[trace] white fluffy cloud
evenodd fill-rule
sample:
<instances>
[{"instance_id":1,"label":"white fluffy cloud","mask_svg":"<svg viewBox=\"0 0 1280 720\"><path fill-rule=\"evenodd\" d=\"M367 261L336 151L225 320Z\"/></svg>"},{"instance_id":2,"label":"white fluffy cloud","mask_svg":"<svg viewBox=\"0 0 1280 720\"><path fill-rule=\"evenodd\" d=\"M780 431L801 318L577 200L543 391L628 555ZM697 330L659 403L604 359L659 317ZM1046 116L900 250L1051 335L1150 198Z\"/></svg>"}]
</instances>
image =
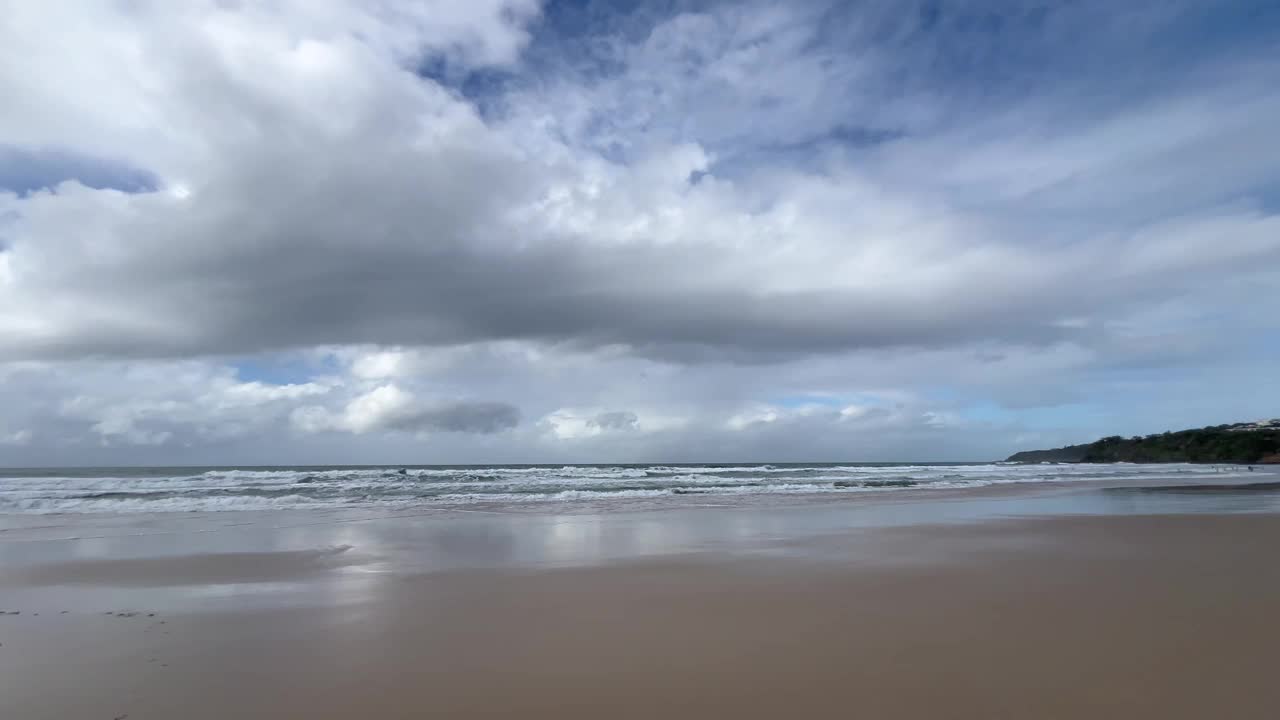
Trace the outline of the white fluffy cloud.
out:
<instances>
[{"instance_id":1,"label":"white fluffy cloud","mask_svg":"<svg viewBox=\"0 0 1280 720\"><path fill-rule=\"evenodd\" d=\"M1137 10L1086 3L1049 12L1009 11L992 32L964 5L935 12L883 3L713 4L694 11L581 14L524 0L471 2L209 2L14 6L0 28L0 96L14 100L0 121L0 253L0 439L14 458L53 463L71 448L135 448L139 459L203 452L298 460L324 442L369 460L393 448L430 447L434 459L583 459L762 452L871 457L883 452L987 456L1036 431L1047 440L1078 439L1093 424L1148 430L1171 416L1129 409L1161 402L1159 389L1195 392L1180 420L1211 422L1261 408L1232 390L1232 377L1266 380L1280 309L1280 162L1268 152L1280 122L1279 67L1264 37L1241 36L1228 54L1210 46L1181 49L1175 68L1155 56L1189 17L1179 3ZM288 366L280 378L252 370L273 358Z\"/></svg>"},{"instance_id":2,"label":"white fluffy cloud","mask_svg":"<svg viewBox=\"0 0 1280 720\"><path fill-rule=\"evenodd\" d=\"M507 430L519 424L519 410L509 404L492 402L455 402L426 405L395 384L385 384L373 388L353 398L338 413L317 405L305 405L292 411L290 418L295 429L305 433L320 433L328 431L343 431L358 434L380 431L492 433Z\"/></svg>"}]
</instances>

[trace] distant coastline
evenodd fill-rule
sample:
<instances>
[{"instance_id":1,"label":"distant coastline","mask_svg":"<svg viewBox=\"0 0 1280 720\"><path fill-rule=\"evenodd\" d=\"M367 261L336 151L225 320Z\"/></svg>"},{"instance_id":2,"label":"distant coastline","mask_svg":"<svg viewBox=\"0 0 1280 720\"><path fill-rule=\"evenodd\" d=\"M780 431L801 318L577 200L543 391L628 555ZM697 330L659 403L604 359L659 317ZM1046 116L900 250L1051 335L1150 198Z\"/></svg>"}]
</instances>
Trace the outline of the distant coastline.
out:
<instances>
[{"instance_id":1,"label":"distant coastline","mask_svg":"<svg viewBox=\"0 0 1280 720\"><path fill-rule=\"evenodd\" d=\"M1028 463L1051 462L1084 463L1168 463L1172 462L1254 464L1280 464L1280 418L1254 422L1223 425L1127 438L1111 436L1089 443L1051 449L1022 451L1011 455L1006 461Z\"/></svg>"}]
</instances>

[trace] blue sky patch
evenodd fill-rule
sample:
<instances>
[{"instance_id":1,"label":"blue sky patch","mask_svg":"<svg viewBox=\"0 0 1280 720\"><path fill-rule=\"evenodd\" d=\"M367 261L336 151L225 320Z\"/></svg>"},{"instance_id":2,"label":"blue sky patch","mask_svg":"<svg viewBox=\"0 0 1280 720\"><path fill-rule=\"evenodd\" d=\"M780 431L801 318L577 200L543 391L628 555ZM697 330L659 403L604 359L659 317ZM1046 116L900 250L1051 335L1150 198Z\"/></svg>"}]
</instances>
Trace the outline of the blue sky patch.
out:
<instances>
[{"instance_id":1,"label":"blue sky patch","mask_svg":"<svg viewBox=\"0 0 1280 720\"><path fill-rule=\"evenodd\" d=\"M314 376L339 371L337 364L330 356L318 361L309 356L305 358L293 353L280 355L270 355L243 359L230 363L235 369L240 380L246 382L258 382L274 385L300 384L309 382Z\"/></svg>"},{"instance_id":2,"label":"blue sky patch","mask_svg":"<svg viewBox=\"0 0 1280 720\"><path fill-rule=\"evenodd\" d=\"M112 189L130 193L154 192L159 186L159 180L153 173L118 161L57 148L31 148L0 144L0 191L8 191L24 197L33 192L52 189L62 182L73 180L93 189Z\"/></svg>"}]
</instances>

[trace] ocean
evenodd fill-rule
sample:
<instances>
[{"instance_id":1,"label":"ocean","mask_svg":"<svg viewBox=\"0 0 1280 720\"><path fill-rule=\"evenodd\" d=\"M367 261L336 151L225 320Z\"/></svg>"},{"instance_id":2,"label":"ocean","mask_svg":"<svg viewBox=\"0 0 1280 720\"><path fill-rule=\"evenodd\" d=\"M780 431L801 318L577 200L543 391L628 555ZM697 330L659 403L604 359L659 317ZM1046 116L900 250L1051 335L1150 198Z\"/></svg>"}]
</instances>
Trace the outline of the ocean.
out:
<instances>
[{"instance_id":1,"label":"ocean","mask_svg":"<svg viewBox=\"0 0 1280 720\"><path fill-rule=\"evenodd\" d=\"M697 464L426 466L76 468L0 469L0 513L36 514L59 513L177 512L361 508L390 510L549 503L603 507L615 502L651 498L675 503L761 496L831 495L975 488L1009 484L1102 481L1139 484L1165 480L1188 481L1248 475L1246 468L1195 465L965 464L790 464Z\"/></svg>"}]
</instances>

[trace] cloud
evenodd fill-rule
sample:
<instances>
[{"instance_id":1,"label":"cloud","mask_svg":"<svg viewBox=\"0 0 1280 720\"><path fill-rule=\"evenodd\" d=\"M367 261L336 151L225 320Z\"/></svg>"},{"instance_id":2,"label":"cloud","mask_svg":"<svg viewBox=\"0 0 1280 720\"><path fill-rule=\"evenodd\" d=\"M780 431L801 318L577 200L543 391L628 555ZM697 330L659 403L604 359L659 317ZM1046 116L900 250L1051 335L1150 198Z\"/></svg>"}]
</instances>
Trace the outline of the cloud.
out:
<instances>
[{"instance_id":1,"label":"cloud","mask_svg":"<svg viewBox=\"0 0 1280 720\"><path fill-rule=\"evenodd\" d=\"M169 68L149 86L134 57L98 44L116 102L135 101L152 114L134 121L186 129L182 137L126 141L119 148L163 183L166 191L129 195L72 184L10 201L0 325L8 357L66 358L88 353L133 357L262 352L327 344L438 345L507 340L630 346L637 352L668 358L759 360L860 348L951 345L979 341L1048 343L1075 338L1069 317L1112 318L1197 292L1204 272L1254 276L1280 258L1276 217L1238 195L1276 170L1252 152L1280 116L1280 98L1258 92L1266 61L1228 86L1177 90L1145 108L1074 121L1054 133L1009 133L1010 122L1057 99L1037 91L961 128L917 129L855 161L847 149L827 148L817 168L784 158L722 175L714 158L763 143L762 120L818 138L841 132L837 119L899 61L877 44L867 61L826 46L812 12L755 6L667 18L638 40L610 39L621 71L587 82L570 73L546 87L517 83L508 114L486 120L466 98L412 72L408 51L454 53L478 65L515 63L533 13L526 6L452 20L402 16L388 7L326 15L284 5L283 18L210 7L188 19L155 8L119 27ZM1125 214L1123 222L1103 228L1024 217L1040 205L1054 212ZM1199 216L1151 216L1151 202L1189 194L1214 203ZM1174 163L1217 150L1252 159L1213 167L1212 176L1174 172ZM631 137L634 147L619 160L602 150L601 113L615 120L607 134ZM574 97L593 108L585 119L538 114ZM3 80L14 93L35 94L15 67ZM79 61L33 49L38 60L60 69ZM5 130L35 138L53 131L11 123ZM656 104L639 99L654 86L671 95ZM832 114L828 120L805 119L811 106ZM267 20L284 20L296 35L279 32ZM221 109L205 116L192 113L212 101ZM168 30L163 36L145 32L148 21Z\"/></svg>"},{"instance_id":2,"label":"cloud","mask_svg":"<svg viewBox=\"0 0 1280 720\"><path fill-rule=\"evenodd\" d=\"M0 444L20 446L29 444L33 437L33 433L25 428L11 432L0 432Z\"/></svg>"},{"instance_id":3,"label":"cloud","mask_svg":"<svg viewBox=\"0 0 1280 720\"><path fill-rule=\"evenodd\" d=\"M635 413L627 411L613 411L600 413L588 421L588 426L606 431L617 430L633 430L639 427L639 418Z\"/></svg>"},{"instance_id":4,"label":"cloud","mask_svg":"<svg viewBox=\"0 0 1280 720\"><path fill-rule=\"evenodd\" d=\"M326 394L333 389L329 386L314 382L296 384L272 385L256 381L249 382L236 382L223 384L204 397L204 401L217 408L230 408L255 407L281 400L292 400Z\"/></svg>"},{"instance_id":5,"label":"cloud","mask_svg":"<svg viewBox=\"0 0 1280 720\"><path fill-rule=\"evenodd\" d=\"M1148 354L1163 362L1167 349L1135 343L1133 355L1099 355L1081 348L1007 349L997 356L980 350L884 351L817 357L775 365L678 364L618 354L513 346L473 346L431 359L429 372L398 375L394 380L363 378L352 370L362 352L315 352L275 360L311 378L308 382L278 383L244 379L240 370L215 360L107 361L0 364L5 434L28 429L28 443L0 447L0 464L116 464L409 463L722 461L843 460L983 460L1002 456L1036 436L1042 445L1090 439L1107 422L1124 422L1137 432L1274 414L1269 401L1279 389L1271 363L1240 355L1223 375L1197 354L1159 369ZM1231 394L1241 383L1258 391L1245 395ZM1235 397L1232 407L1221 407L1222 397Z\"/></svg>"},{"instance_id":6,"label":"cloud","mask_svg":"<svg viewBox=\"0 0 1280 720\"><path fill-rule=\"evenodd\" d=\"M69 443L141 449L250 447L255 436L300 449L321 435L374 445L449 433L462 453L494 453L499 436L525 457L555 457L557 441L589 454L804 448L838 455L852 432L935 444L934 432L951 432L968 454L989 451L964 413L1067 432L1086 420L1033 418L1042 408L1091 406L1094 419L1151 399L1126 373L1203 390L1190 418L1256 409L1220 378L1268 366L1277 350L1258 339L1280 331L1280 163L1269 152L1280 117L1272 32L1223 5L1078 3L1051 8L919 3L717 3L624 9L508 0L453 4L374 2L239 4L205 3L15 8L0 31L0 93L21 110L0 115L0 368L2 428L31 428L26 448L52 458ZM301 367L287 382L238 374L235 359L285 357ZM834 398L862 421L825 406L799 409L777 399L808 393ZM1231 31L1220 39L1195 32L1209 18ZM885 412L910 426L868 424ZM907 409L866 398L900 397Z\"/></svg>"},{"instance_id":7,"label":"cloud","mask_svg":"<svg viewBox=\"0 0 1280 720\"><path fill-rule=\"evenodd\" d=\"M457 403L425 410L401 420L397 423L397 428L406 429L447 432L486 433L494 433L513 428L519 423L520 415L518 409L508 404L493 402Z\"/></svg>"},{"instance_id":8,"label":"cloud","mask_svg":"<svg viewBox=\"0 0 1280 720\"><path fill-rule=\"evenodd\" d=\"M338 415L320 406L309 405L297 408L291 413L291 422L296 429L309 433L338 430L359 434L386 430L416 433L423 432L494 433L513 428L519 423L519 410L508 404L496 402L456 402L427 406L421 405L413 395L394 384L384 384L352 399Z\"/></svg>"}]
</instances>

